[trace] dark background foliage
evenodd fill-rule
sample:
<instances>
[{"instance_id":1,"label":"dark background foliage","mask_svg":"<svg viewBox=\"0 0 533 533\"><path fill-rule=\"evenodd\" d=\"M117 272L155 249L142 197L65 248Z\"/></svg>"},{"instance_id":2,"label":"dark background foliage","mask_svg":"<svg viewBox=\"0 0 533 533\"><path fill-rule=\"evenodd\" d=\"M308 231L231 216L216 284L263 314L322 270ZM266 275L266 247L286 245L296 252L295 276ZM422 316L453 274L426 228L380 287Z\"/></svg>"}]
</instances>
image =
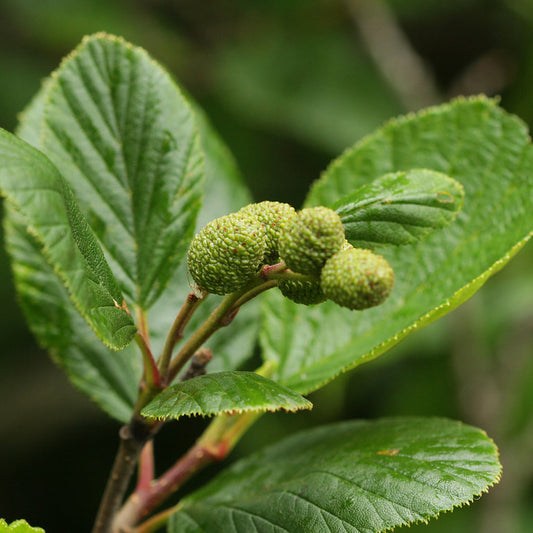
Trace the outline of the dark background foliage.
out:
<instances>
[{"instance_id":1,"label":"dark background foliage","mask_svg":"<svg viewBox=\"0 0 533 533\"><path fill-rule=\"evenodd\" d=\"M524 0L293 0L205 0L1 0L0 9L0 126L13 131L19 113L39 87L41 81L86 34L101 30L117 34L145 48L167 67L206 111L236 157L255 199L287 201L298 207L310 185L332 158L390 117L465 94L501 95L504 108L533 123L533 4ZM532 249L530 245L471 300L448 317L412 336L389 354L338 379L311 397L316 407L312 413L265 416L242 441L234 455L246 453L296 429L340 419L404 414L449 416L483 427L500 445L504 474L501 484L479 503L414 530L469 532L529 532L533 518L533 302ZM22 517L50 532L88 531L115 451L118 426L78 392L32 340L17 306L6 255L0 251L0 293L2 300L0 371L0 403L3 412L0 433L0 515L9 521ZM193 440L204 423L193 419L178 431L174 424L160 436L158 468L164 468L185 444L184 434ZM202 475L208 478L216 466Z\"/></svg>"}]
</instances>

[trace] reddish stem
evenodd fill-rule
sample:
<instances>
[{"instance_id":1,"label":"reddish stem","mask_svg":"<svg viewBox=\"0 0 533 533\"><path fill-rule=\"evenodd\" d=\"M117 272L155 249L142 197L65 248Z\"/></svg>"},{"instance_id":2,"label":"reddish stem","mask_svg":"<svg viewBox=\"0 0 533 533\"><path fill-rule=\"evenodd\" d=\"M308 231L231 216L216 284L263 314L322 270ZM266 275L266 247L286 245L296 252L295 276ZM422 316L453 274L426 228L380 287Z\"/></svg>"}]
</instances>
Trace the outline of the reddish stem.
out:
<instances>
[{"instance_id":1,"label":"reddish stem","mask_svg":"<svg viewBox=\"0 0 533 533\"><path fill-rule=\"evenodd\" d=\"M154 461L153 440L149 440L145 445L139 457L138 474L138 479L135 491L137 492L148 488L154 479Z\"/></svg>"},{"instance_id":2,"label":"reddish stem","mask_svg":"<svg viewBox=\"0 0 533 533\"><path fill-rule=\"evenodd\" d=\"M219 305L209 316L200 328L191 336L171 362L167 374L168 383L171 383L181 370L185 364L212 334L220 328L228 324L235 314L230 311L234 302L239 298L240 293L233 293L226 296Z\"/></svg>"},{"instance_id":3,"label":"reddish stem","mask_svg":"<svg viewBox=\"0 0 533 533\"><path fill-rule=\"evenodd\" d=\"M272 279L272 274L276 274L283 271L287 270L287 265L283 262L273 265L264 265L259 273L260 277L266 280Z\"/></svg>"},{"instance_id":4,"label":"reddish stem","mask_svg":"<svg viewBox=\"0 0 533 533\"><path fill-rule=\"evenodd\" d=\"M168 335L161 355L159 361L159 369L162 375L166 376L172 355L172 352L177 343L183 338L184 329L189 322L197 308L206 298L200 299L192 292L187 297L185 303L184 303L172 325Z\"/></svg>"},{"instance_id":5,"label":"reddish stem","mask_svg":"<svg viewBox=\"0 0 533 533\"><path fill-rule=\"evenodd\" d=\"M127 486L136 464L140 453L144 445L151 435L150 430L145 426L133 420L127 426L123 426L120 431L120 445L113 465L112 472L108 480L96 518L92 533L112 533L112 521L122 502Z\"/></svg>"},{"instance_id":6,"label":"reddish stem","mask_svg":"<svg viewBox=\"0 0 533 533\"><path fill-rule=\"evenodd\" d=\"M147 341L141 331L138 331L135 337L135 340L140 349L143 358L144 372L144 378L145 384L141 383L141 387L148 385L149 388L160 388L161 384L161 376L158 368Z\"/></svg>"},{"instance_id":7,"label":"reddish stem","mask_svg":"<svg viewBox=\"0 0 533 533\"><path fill-rule=\"evenodd\" d=\"M128 531L140 521L147 516L177 490L193 475L212 462L224 459L230 452L249 427L261 416L261 412L250 412L237 415L224 414L215 418L208 428L191 449L146 490L137 491L128 498L118 515L115 523L116 531ZM140 531L151 531L149 523L159 526L161 521L167 520L171 513L164 511L138 527ZM265 364L258 372L263 375L268 375L272 369L270 364Z\"/></svg>"},{"instance_id":8,"label":"reddish stem","mask_svg":"<svg viewBox=\"0 0 533 533\"><path fill-rule=\"evenodd\" d=\"M172 494L177 490L192 476L210 463L224 458L228 450L223 446L218 450L208 449L201 444L197 443L164 474L148 487L137 491L130 496L115 519L115 529L119 531L124 530L126 531L147 516Z\"/></svg>"}]
</instances>

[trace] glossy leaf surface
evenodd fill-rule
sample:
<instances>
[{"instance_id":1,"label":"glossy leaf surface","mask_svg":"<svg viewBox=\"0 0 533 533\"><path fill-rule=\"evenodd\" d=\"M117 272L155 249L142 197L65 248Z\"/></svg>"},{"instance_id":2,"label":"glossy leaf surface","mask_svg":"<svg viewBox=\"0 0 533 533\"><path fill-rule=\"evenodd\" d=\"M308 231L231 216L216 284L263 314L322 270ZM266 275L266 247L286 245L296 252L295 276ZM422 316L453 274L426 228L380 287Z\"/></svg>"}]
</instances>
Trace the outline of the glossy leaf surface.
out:
<instances>
[{"instance_id":1,"label":"glossy leaf surface","mask_svg":"<svg viewBox=\"0 0 533 533\"><path fill-rule=\"evenodd\" d=\"M0 190L13 208L20 212L29 231L42 244L42 251L56 274L68 288L68 293L78 309L102 340L114 349L121 349L131 341L136 332L131 316L126 312L121 291L105 259L102 249L85 219L68 184L56 168L43 154L11 134L0 129Z\"/></svg>"},{"instance_id":2,"label":"glossy leaf surface","mask_svg":"<svg viewBox=\"0 0 533 533\"><path fill-rule=\"evenodd\" d=\"M421 243L402 247L377 247L377 251L389 261L395 271L396 283L391 295L383 305L361 312L345 310L329 302L313 307L297 306L273 290L265 299L261 339L265 358L277 364L277 380L293 389L305 393L320 387L342 372L380 355L410 333L454 309L478 290L489 277L500 269L530 238L533 227L533 150L524 124L498 107L494 101L481 97L460 100L391 122L350 149L331 165L312 189L306 205L334 205L338 199L388 173L406 171L412 168L425 168L444 173L460 182L465 190L464 205L456 220L447 228L435 231Z\"/></svg>"},{"instance_id":3,"label":"glossy leaf surface","mask_svg":"<svg viewBox=\"0 0 533 533\"><path fill-rule=\"evenodd\" d=\"M168 533L273 533L319 533L337 531L356 533L380 532L417 521L424 521L454 507L468 503L499 480L500 468L495 445L481 430L445 419L401 418L373 421L351 421L301 432L236 463L199 491L184 499L169 525Z\"/></svg>"},{"instance_id":4,"label":"glossy leaf surface","mask_svg":"<svg viewBox=\"0 0 533 533\"><path fill-rule=\"evenodd\" d=\"M252 372L239 372L235 371L206 374L174 385L163 391L143 409L142 414L147 417L161 419L173 418L177 419L183 416L211 416L224 413L240 413L252 411L274 411L278 410L295 411L302 409L312 409L312 404L302 396L264 377Z\"/></svg>"},{"instance_id":5,"label":"glossy leaf surface","mask_svg":"<svg viewBox=\"0 0 533 533\"><path fill-rule=\"evenodd\" d=\"M385 175L347 195L333 204L332 208L336 210L342 220L348 240L356 247L369 248L379 245L401 245L412 244L420 240L433 230L448 226L456 217L463 204L464 190L458 182L441 173L422 169L404 171Z\"/></svg>"}]
</instances>

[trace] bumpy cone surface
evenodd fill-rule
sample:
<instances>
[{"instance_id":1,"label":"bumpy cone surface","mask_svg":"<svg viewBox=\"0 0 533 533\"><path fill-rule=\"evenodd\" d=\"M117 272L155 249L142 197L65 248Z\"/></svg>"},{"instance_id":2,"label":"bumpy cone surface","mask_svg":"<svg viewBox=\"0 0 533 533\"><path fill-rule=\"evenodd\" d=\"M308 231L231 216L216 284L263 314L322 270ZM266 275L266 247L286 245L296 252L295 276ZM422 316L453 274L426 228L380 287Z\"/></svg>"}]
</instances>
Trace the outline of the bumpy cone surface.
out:
<instances>
[{"instance_id":1,"label":"bumpy cone surface","mask_svg":"<svg viewBox=\"0 0 533 533\"><path fill-rule=\"evenodd\" d=\"M345 240L344 228L339 216L335 211L325 207L315 207L301 210L288 221L279 239L279 253L281 258L291 270L304 274L319 275L326 260L342 248Z\"/></svg>"},{"instance_id":2,"label":"bumpy cone surface","mask_svg":"<svg viewBox=\"0 0 533 533\"><path fill-rule=\"evenodd\" d=\"M266 246L266 239L264 227L253 217L239 213L234 213L214 220L205 226L192 240L187 257L187 263L190 274L198 287L208 292L216 294L227 294L240 289L252 278L259 269L263 262Z\"/></svg>"},{"instance_id":3,"label":"bumpy cone surface","mask_svg":"<svg viewBox=\"0 0 533 533\"><path fill-rule=\"evenodd\" d=\"M321 288L320 281L306 281L284 280L280 280L278 283L278 287L283 295L298 304L312 305L324 302L326 298Z\"/></svg>"},{"instance_id":4,"label":"bumpy cone surface","mask_svg":"<svg viewBox=\"0 0 533 533\"><path fill-rule=\"evenodd\" d=\"M339 305L354 310L362 310L381 304L389 296L394 284L394 273L390 265L383 257L365 249L357 249L352 247L340 251L331 257L325 264L321 274L321 287L326 297Z\"/></svg>"},{"instance_id":5,"label":"bumpy cone surface","mask_svg":"<svg viewBox=\"0 0 533 533\"><path fill-rule=\"evenodd\" d=\"M266 248L267 246L265 261L268 264L273 264L279 261L278 245L279 237L288 220L295 215L296 212L294 208L288 204L284 203L268 201L258 203L250 204L238 212L255 217L263 226L266 234Z\"/></svg>"}]
</instances>

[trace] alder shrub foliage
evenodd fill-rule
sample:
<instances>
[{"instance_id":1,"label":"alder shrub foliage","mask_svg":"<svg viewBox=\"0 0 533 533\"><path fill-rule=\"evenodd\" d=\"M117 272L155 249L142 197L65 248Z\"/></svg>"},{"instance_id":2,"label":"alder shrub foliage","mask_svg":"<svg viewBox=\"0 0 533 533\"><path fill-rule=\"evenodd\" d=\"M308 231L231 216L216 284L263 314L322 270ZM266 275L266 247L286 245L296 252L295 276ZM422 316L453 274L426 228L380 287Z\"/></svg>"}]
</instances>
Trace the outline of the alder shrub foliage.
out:
<instances>
[{"instance_id":1,"label":"alder shrub foliage","mask_svg":"<svg viewBox=\"0 0 533 533\"><path fill-rule=\"evenodd\" d=\"M20 303L32 332L73 383L123 426L117 459L95 520L94 533L166 530L171 533L382 531L429 518L470 502L498 481L501 469L495 444L481 429L440 418L394 418L348 421L297 433L232 464L199 489L160 506L199 469L226 456L244 432L266 411L311 409L305 396L345 372L384 353L406 336L460 305L525 244L533 228L533 152L525 125L486 97L461 99L389 122L335 159L313 185L302 207L272 202L253 204L230 154L201 111L147 52L111 35L99 34L85 38L45 83L22 115L16 135L0 130L0 189L5 199L5 238ZM192 414L211 418L204 433L168 471L152 473L149 443L164 423ZM254 372L238 371L259 343L263 364ZM37 532L23 521L0 522L0 531ZM132 494L125 494L136 464L140 479Z\"/></svg>"}]
</instances>

